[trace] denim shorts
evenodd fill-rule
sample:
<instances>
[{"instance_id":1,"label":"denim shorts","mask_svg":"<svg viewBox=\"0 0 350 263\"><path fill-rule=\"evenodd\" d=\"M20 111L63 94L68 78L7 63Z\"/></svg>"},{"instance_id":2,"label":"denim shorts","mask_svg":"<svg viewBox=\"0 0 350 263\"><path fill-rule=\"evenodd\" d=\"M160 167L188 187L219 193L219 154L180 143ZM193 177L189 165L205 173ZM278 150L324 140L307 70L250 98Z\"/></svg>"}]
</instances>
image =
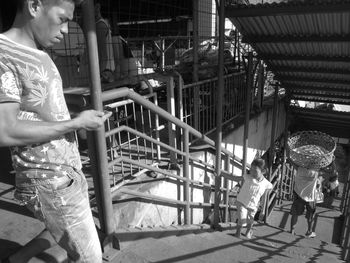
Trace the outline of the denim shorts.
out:
<instances>
[{"instance_id":1,"label":"denim shorts","mask_svg":"<svg viewBox=\"0 0 350 263\"><path fill-rule=\"evenodd\" d=\"M16 184L15 197L21 204L25 206L34 213L35 217L44 222L46 228L61 247L66 250L70 262L82 262L97 263L102 262L102 256L101 247L93 219L88 196L88 186L84 175L72 169L67 175L53 179L35 179L25 180L17 179Z\"/></svg>"}]
</instances>

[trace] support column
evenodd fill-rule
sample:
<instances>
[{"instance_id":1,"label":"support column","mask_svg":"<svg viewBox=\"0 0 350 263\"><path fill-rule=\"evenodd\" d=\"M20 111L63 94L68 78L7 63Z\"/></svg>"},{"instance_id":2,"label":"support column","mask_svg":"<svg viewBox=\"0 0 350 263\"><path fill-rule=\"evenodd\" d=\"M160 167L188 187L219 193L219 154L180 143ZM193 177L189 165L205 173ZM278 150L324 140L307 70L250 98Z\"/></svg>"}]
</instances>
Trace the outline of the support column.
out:
<instances>
[{"instance_id":1,"label":"support column","mask_svg":"<svg viewBox=\"0 0 350 263\"><path fill-rule=\"evenodd\" d=\"M247 159L248 142L249 126L250 117L251 99L251 94L253 83L253 56L252 52L248 52L248 61L247 82L246 94L245 115L244 131L243 140L243 150L242 171L242 176L246 173Z\"/></svg>"},{"instance_id":2,"label":"support column","mask_svg":"<svg viewBox=\"0 0 350 263\"><path fill-rule=\"evenodd\" d=\"M105 131L103 126L99 130L92 132L92 136L95 143L95 149L96 151L95 158L93 158L96 162L92 164L96 167L97 174L93 174L94 185L100 189L96 189L96 199L100 206L99 215L100 213L103 220L101 223L101 230L104 234L109 235L113 233L115 229L112 201L110 187L108 166ZM87 0L82 5L83 21L88 51L89 67L89 73L91 84L90 91L92 107L96 110L103 111L100 76L99 62L96 33L94 14L94 7L93 0Z\"/></svg>"},{"instance_id":3,"label":"support column","mask_svg":"<svg viewBox=\"0 0 350 263\"><path fill-rule=\"evenodd\" d=\"M193 54L193 83L199 82L198 81L198 58L199 38L199 34L198 30L199 26L199 0L193 0ZM193 91L193 104L194 124L194 128L199 131L199 108L200 106L199 87L195 86L193 86L194 90Z\"/></svg>"},{"instance_id":4,"label":"support column","mask_svg":"<svg viewBox=\"0 0 350 263\"><path fill-rule=\"evenodd\" d=\"M273 173L272 169L274 150L275 140L276 128L277 124L278 104L278 90L279 86L277 84L273 87L275 88L273 110L272 121L271 136L269 152L269 161L268 165L269 169L269 173L268 180L271 181L272 173ZM269 196L266 197L267 202L265 214L265 223L269 213Z\"/></svg>"},{"instance_id":5,"label":"support column","mask_svg":"<svg viewBox=\"0 0 350 263\"><path fill-rule=\"evenodd\" d=\"M216 116L217 120L216 135L216 150L215 173L215 185L214 222L214 227L217 227L219 223L219 207L221 200L221 193L220 189L221 185L221 155L222 133L222 120L223 112L222 105L224 89L224 50L225 12L225 0L220 0L219 23L219 42L218 77L218 89L216 103Z\"/></svg>"}]
</instances>

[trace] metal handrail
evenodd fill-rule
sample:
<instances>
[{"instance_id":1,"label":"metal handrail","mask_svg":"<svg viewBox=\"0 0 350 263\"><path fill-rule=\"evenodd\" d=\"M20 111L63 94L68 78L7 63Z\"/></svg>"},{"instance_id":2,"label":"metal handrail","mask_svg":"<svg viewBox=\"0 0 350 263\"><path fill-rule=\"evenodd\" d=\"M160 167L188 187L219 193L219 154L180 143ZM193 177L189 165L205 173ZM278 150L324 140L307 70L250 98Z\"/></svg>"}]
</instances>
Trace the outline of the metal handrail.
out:
<instances>
[{"instance_id":1,"label":"metal handrail","mask_svg":"<svg viewBox=\"0 0 350 263\"><path fill-rule=\"evenodd\" d=\"M155 167L140 163L131 159L126 159L123 157L119 157L115 160L112 160L108 165L109 167L114 164L124 161L134 165L138 165L144 168L160 172L170 177L181 179L184 183L184 200L186 204L184 211L184 224L190 224L190 209L191 205L190 198L190 183L199 183L199 182L191 180L189 173L190 160L194 162L200 161L190 156L189 139L190 134L201 140L206 144L214 148L216 146L215 142L195 129L143 97L132 90L128 88L120 88L115 90L109 90L102 93L102 101L107 102L120 99L127 100L128 98L142 107L146 108L150 111L155 113L169 122L175 125L183 130L183 147L182 151L178 150L172 146L166 145L163 143L150 137L146 134L137 131L126 126L121 126L110 130L109 132L105 133L105 137L113 135L123 130L127 131L148 140L157 145L169 150L182 156L183 170L183 177L179 177ZM227 179L237 181L237 177L234 176L230 177L228 171L222 171L221 167L219 168L220 174L218 175L214 165L212 173L216 176L224 176L227 181ZM233 153L224 148L220 151L227 156L229 160L237 161ZM217 191L228 191L227 187L222 189L221 185L214 190ZM224 206L227 212L228 200L225 200ZM99 158L106 158L106 156L102 156ZM199 163L206 165L203 161Z\"/></svg>"},{"instance_id":2,"label":"metal handrail","mask_svg":"<svg viewBox=\"0 0 350 263\"><path fill-rule=\"evenodd\" d=\"M104 91L102 94L102 101L104 102L120 98L128 98L134 101L156 113L179 127L189 131L189 133L199 138L204 142L209 145L215 148L215 142L195 129L169 113L163 109L157 106L151 102L145 99L140 95L130 89L125 87L126 88L121 88L113 90ZM233 153L223 147L222 152L227 155L238 161L242 161L236 157Z\"/></svg>"}]
</instances>

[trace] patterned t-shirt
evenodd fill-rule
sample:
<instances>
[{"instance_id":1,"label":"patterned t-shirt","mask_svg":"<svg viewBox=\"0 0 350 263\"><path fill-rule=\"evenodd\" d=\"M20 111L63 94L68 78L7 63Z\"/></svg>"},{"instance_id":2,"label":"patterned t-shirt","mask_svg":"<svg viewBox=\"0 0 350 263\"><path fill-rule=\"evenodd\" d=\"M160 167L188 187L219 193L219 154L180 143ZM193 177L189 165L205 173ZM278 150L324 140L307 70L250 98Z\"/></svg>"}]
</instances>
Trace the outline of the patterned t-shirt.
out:
<instances>
[{"instance_id":1,"label":"patterned t-shirt","mask_svg":"<svg viewBox=\"0 0 350 263\"><path fill-rule=\"evenodd\" d=\"M17 118L21 120L40 121L52 122L69 120L70 117L64 97L61 77L55 65L49 55L45 52L22 45L12 41L0 33L0 103L9 102L20 103L20 111ZM17 147L11 147L13 166L16 171L17 176L23 179L28 178L44 178L64 175L67 168L81 170L81 162L74 132L68 133L48 142Z\"/></svg>"}]
</instances>

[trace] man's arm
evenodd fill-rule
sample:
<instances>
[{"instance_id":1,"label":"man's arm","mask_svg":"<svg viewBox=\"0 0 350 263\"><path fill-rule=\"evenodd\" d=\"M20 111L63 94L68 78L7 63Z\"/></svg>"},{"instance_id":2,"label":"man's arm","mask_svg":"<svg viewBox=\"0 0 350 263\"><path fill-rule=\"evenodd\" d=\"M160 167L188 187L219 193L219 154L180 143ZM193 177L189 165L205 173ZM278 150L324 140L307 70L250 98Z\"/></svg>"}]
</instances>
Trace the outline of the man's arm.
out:
<instances>
[{"instance_id":1,"label":"man's arm","mask_svg":"<svg viewBox=\"0 0 350 263\"><path fill-rule=\"evenodd\" d=\"M101 112L93 110L82 111L77 117L71 120L55 122L27 121L16 119L19 111L19 103L0 103L0 146L15 146L26 145L36 143L45 142L58 137L62 135L79 129L94 130L102 127L104 122L111 114L105 114Z\"/></svg>"}]
</instances>

